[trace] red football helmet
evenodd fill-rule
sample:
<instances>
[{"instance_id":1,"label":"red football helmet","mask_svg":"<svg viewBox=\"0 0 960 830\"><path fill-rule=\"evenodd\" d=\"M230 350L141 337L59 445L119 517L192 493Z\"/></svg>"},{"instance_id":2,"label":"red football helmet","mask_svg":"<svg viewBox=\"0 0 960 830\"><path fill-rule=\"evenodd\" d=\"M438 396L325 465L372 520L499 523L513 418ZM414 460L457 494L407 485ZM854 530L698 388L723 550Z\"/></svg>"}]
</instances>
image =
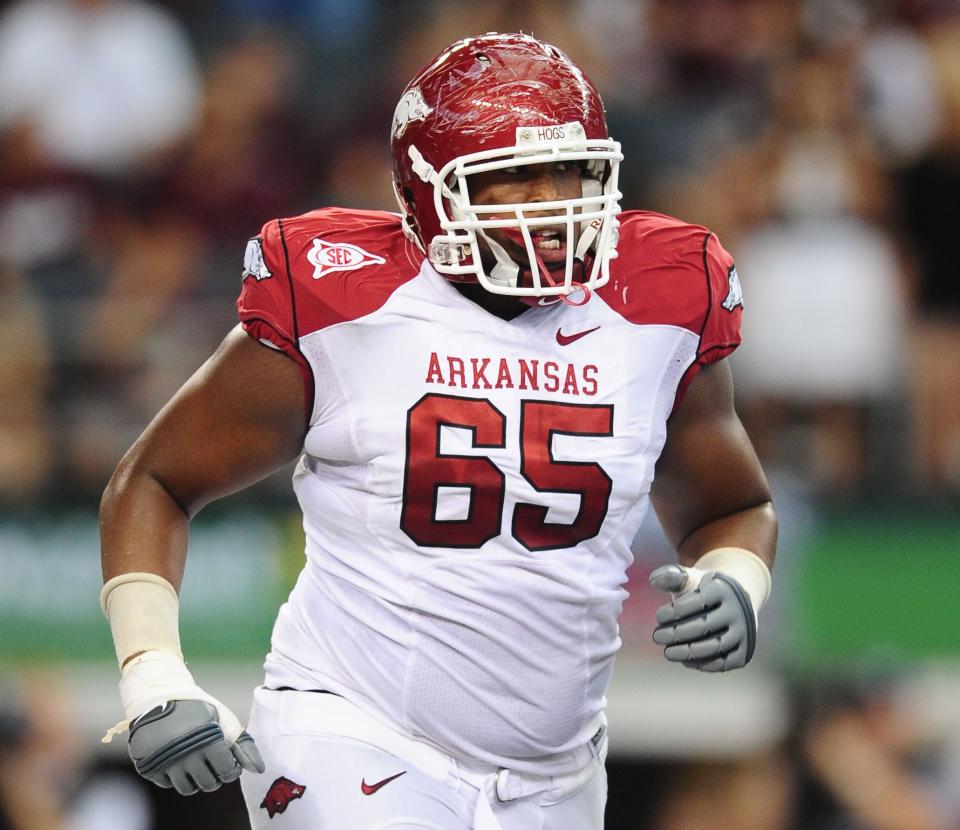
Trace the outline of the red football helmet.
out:
<instances>
[{"instance_id":1,"label":"red football helmet","mask_svg":"<svg viewBox=\"0 0 960 830\"><path fill-rule=\"evenodd\" d=\"M396 109L391 132L395 190L404 218L404 229L426 254L436 270L455 282L479 282L493 293L526 296L567 295L579 284L597 288L609 279L609 261L616 256L620 145L609 138L601 98L582 70L559 49L525 34L492 34L456 41L425 66L407 86ZM582 197L557 201L509 204L472 204L468 180L471 174L526 165L575 161L581 169ZM552 276L538 256L531 233L552 228L575 244L567 244L563 282ZM526 249L529 265L519 265L486 231L491 229L504 229ZM482 237L497 262L486 274L477 240Z\"/></svg>"}]
</instances>

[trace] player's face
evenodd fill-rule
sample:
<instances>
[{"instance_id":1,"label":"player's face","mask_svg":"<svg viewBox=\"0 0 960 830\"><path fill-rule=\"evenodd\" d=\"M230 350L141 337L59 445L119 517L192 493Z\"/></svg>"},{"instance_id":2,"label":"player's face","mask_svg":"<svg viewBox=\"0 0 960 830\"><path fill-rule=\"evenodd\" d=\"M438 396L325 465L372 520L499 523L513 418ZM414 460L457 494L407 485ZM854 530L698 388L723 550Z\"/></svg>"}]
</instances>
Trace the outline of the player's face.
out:
<instances>
[{"instance_id":1,"label":"player's face","mask_svg":"<svg viewBox=\"0 0 960 830\"><path fill-rule=\"evenodd\" d=\"M565 161L545 164L522 165L473 175L470 180L471 201L475 204L511 204L547 202L580 198L582 194L581 169L576 162ZM565 268L568 241L565 224L561 223L531 229L531 236L538 255L546 267L551 270ZM527 253L518 231L495 229L486 231L490 237L504 247L513 259L522 266L529 267ZM525 216L556 215L555 211L524 211ZM481 249L485 258L492 256L481 241Z\"/></svg>"}]
</instances>

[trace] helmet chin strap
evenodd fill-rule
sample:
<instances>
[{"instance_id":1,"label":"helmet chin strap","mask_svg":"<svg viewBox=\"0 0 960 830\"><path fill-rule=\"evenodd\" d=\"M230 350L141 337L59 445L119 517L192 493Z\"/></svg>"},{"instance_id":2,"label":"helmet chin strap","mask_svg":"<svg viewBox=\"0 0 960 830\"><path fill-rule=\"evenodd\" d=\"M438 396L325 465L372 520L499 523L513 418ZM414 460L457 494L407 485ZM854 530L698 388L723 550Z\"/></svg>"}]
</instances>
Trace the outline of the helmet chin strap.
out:
<instances>
[{"instance_id":1,"label":"helmet chin strap","mask_svg":"<svg viewBox=\"0 0 960 830\"><path fill-rule=\"evenodd\" d=\"M492 282L505 287L516 287L520 270L519 265L510 257L505 248L494 240L484 230L478 230L479 234L485 241L496 259L496 264L491 270L489 277Z\"/></svg>"},{"instance_id":2,"label":"helmet chin strap","mask_svg":"<svg viewBox=\"0 0 960 830\"><path fill-rule=\"evenodd\" d=\"M491 281L503 287L516 287L520 270L519 265L512 259L504 248L494 240L482 229L478 229L476 233L483 238L496 259L496 263L488 276ZM441 184L442 191L449 201L453 217L461 220L467 217L461 205L459 190L455 192L444 183ZM422 164L426 164L412 146L409 151L412 158ZM429 172L425 171L429 181L439 181L436 172L430 167ZM480 262L479 251L474 251L474 257Z\"/></svg>"},{"instance_id":3,"label":"helmet chin strap","mask_svg":"<svg viewBox=\"0 0 960 830\"><path fill-rule=\"evenodd\" d=\"M489 276L492 282L509 287L515 287L519 278L520 268L503 247L495 241L483 230L479 230L479 235L483 237L497 261ZM597 237L602 223L597 221L587 224L581 232L574 253L574 259L581 265L581 277L585 277L585 259ZM582 193L583 197L602 196L603 186L599 180L591 177L585 177L582 181ZM572 283L581 289L584 298L580 303L570 301L570 294L561 295L561 301L574 305L581 305L589 299L590 291L583 283ZM557 285L542 259L535 253L540 272L551 286ZM524 246L523 236L518 232L507 230L507 234L519 245ZM455 208L459 208L455 201Z\"/></svg>"},{"instance_id":4,"label":"helmet chin strap","mask_svg":"<svg viewBox=\"0 0 960 830\"><path fill-rule=\"evenodd\" d=\"M573 306L579 306L584 304L589 300L591 292L588 286L582 283L572 282L571 291L565 294L557 295L556 301ZM536 258L536 266L543 277L550 286L554 287L558 285L551 275L549 269L534 248L534 254ZM518 244L524 244L523 236L519 231L508 229L504 232ZM487 241L499 248L519 273L519 268L513 260L509 258L504 249L484 234ZM584 266L581 259L577 258L577 262L581 267L581 274ZM579 301L574 301L573 296L581 296ZM513 284L515 285L516 276Z\"/></svg>"},{"instance_id":5,"label":"helmet chin strap","mask_svg":"<svg viewBox=\"0 0 960 830\"><path fill-rule=\"evenodd\" d=\"M586 256L597 237L602 222L595 221L586 225L580 235L575 251L575 258L583 264ZM602 195L603 187L599 180L592 178L583 178L582 183L582 192L584 197L598 197Z\"/></svg>"},{"instance_id":6,"label":"helmet chin strap","mask_svg":"<svg viewBox=\"0 0 960 830\"><path fill-rule=\"evenodd\" d=\"M492 282L507 287L516 287L520 272L520 267L504 248L482 229L477 232L485 241L497 261L488 276ZM584 259L597 236L598 229L591 224L587 226L581 234L574 255L575 263L580 265L582 274L585 268ZM541 274L552 287L557 284L542 259L535 253L538 268ZM579 287L589 298L589 289L581 283L574 282L573 285ZM517 243L523 244L522 235L516 231ZM568 302L568 295L561 295L561 301ZM578 306L583 303L571 303Z\"/></svg>"}]
</instances>

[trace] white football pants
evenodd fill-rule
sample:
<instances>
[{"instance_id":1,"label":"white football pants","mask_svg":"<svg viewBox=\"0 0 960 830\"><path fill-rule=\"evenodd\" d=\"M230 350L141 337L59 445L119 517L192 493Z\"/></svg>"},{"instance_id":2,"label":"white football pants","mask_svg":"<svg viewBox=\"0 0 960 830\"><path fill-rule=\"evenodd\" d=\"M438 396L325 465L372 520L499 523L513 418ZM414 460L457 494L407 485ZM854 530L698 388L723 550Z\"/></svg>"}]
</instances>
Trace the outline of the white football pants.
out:
<instances>
[{"instance_id":1,"label":"white football pants","mask_svg":"<svg viewBox=\"0 0 960 830\"><path fill-rule=\"evenodd\" d=\"M241 784L253 830L602 830L607 787L605 770L606 734L590 748L585 766L577 773L560 777L524 776L507 770L468 770L455 758L390 729L339 696L312 692L278 691L257 688L248 727L267 765L264 774L242 773Z\"/></svg>"}]
</instances>

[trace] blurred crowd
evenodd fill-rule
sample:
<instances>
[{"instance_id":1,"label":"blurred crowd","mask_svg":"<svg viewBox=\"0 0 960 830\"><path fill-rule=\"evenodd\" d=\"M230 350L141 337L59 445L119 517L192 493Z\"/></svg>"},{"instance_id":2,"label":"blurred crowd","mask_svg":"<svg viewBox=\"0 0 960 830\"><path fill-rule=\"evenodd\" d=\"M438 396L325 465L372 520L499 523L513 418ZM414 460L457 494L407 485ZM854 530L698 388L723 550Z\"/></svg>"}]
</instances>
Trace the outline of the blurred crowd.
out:
<instances>
[{"instance_id":1,"label":"blurred crowd","mask_svg":"<svg viewBox=\"0 0 960 830\"><path fill-rule=\"evenodd\" d=\"M737 258L747 306L744 346L734 358L742 414L766 464L811 483L814 495L842 499L901 497L943 501L960 493L960 292L954 248L960 222L960 12L954 0L488 0L484 3L418 0L17 0L0 6L0 502L12 508L95 501L118 458L154 413L232 326L244 243L267 220L328 204L392 209L387 127L402 86L428 56L456 37L487 31L524 30L562 46L584 66L606 98L612 135L624 144L623 205L667 212L712 227Z\"/></svg>"}]
</instances>

